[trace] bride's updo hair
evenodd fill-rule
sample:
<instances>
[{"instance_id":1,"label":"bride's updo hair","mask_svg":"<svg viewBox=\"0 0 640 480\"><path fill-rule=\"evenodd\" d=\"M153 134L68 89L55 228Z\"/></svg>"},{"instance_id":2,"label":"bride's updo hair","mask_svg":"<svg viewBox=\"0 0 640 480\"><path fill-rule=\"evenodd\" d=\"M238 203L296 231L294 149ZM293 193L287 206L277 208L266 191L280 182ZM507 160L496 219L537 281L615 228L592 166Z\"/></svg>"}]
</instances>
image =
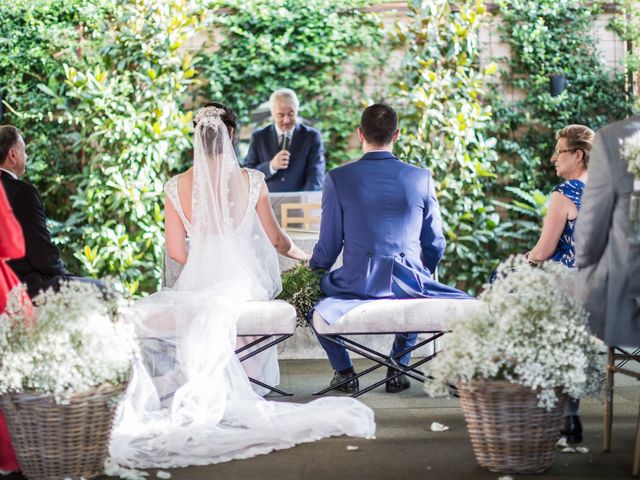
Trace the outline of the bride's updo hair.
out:
<instances>
[{"instance_id":1,"label":"bride's updo hair","mask_svg":"<svg viewBox=\"0 0 640 480\"><path fill-rule=\"evenodd\" d=\"M239 140L238 129L238 121L236 113L229 107L219 102L211 102L204 105L202 109L209 107L213 107L222 110L220 118L227 128L230 137L234 148L235 148ZM211 142L207 142L207 138L214 132L204 132L205 148L208 150L207 146L211 147ZM200 121L197 114L193 121L194 129ZM221 153L208 151L206 153L208 154Z\"/></svg>"},{"instance_id":2,"label":"bride's updo hair","mask_svg":"<svg viewBox=\"0 0 640 480\"><path fill-rule=\"evenodd\" d=\"M219 108L225 112L221 115L221 119L227 127L230 136L235 145L235 141L237 136L238 126L237 128L238 121L236 113L229 107L221 103L217 102L211 102L206 104L201 108L212 107ZM194 129L197 125L197 119L194 119L193 123Z\"/></svg>"}]
</instances>

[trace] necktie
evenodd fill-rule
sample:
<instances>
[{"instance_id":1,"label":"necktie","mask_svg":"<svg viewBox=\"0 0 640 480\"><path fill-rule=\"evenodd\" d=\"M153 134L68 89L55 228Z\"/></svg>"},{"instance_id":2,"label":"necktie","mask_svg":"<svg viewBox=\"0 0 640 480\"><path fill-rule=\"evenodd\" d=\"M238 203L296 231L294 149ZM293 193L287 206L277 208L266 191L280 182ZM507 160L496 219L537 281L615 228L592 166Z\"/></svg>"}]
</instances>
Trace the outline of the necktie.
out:
<instances>
[{"instance_id":1,"label":"necktie","mask_svg":"<svg viewBox=\"0 0 640 480\"><path fill-rule=\"evenodd\" d=\"M285 133L280 136L279 142L279 146L280 150L289 150L289 147L291 143L291 136L289 133Z\"/></svg>"}]
</instances>

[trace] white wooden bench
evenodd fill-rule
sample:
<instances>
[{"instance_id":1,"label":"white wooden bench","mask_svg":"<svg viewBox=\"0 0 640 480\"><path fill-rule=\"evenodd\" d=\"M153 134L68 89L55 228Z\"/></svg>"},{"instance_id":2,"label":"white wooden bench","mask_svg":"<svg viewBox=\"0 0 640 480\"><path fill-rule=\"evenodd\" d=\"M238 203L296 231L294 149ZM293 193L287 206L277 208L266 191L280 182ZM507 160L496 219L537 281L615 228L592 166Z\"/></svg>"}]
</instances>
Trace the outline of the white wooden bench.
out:
<instances>
[{"instance_id":1,"label":"white wooden bench","mask_svg":"<svg viewBox=\"0 0 640 480\"><path fill-rule=\"evenodd\" d=\"M247 302L237 321L237 336L257 337L249 343L239 348L235 352L241 362L246 360L280 343L294 335L297 323L297 318L295 310L289 303L281 300L274 300L270 301L263 301ZM175 364L175 338L166 338L151 337L143 339L143 349L147 358L145 363L153 376L160 376L173 368ZM253 383L285 397L294 395L253 378L248 378Z\"/></svg>"},{"instance_id":2,"label":"white wooden bench","mask_svg":"<svg viewBox=\"0 0 640 480\"><path fill-rule=\"evenodd\" d=\"M423 383L426 377L416 368L436 357L437 351L433 348L433 353L407 366L394 362L407 353L434 342L448 331L451 319L461 316L467 316L479 309L486 309L485 304L475 299L456 300L446 299L382 299L365 303L350 311L330 326L318 313L314 312L311 325L316 334L333 343L342 343L348 350L374 361L375 365L355 375L356 379L385 366L395 371L395 375L377 382L352 395L356 397L384 384L388 380L404 374ZM398 333L420 333L415 346L397 354L392 358L383 353L356 341L350 337L365 335L397 334ZM321 395L355 378L350 377L342 382L314 394Z\"/></svg>"}]
</instances>

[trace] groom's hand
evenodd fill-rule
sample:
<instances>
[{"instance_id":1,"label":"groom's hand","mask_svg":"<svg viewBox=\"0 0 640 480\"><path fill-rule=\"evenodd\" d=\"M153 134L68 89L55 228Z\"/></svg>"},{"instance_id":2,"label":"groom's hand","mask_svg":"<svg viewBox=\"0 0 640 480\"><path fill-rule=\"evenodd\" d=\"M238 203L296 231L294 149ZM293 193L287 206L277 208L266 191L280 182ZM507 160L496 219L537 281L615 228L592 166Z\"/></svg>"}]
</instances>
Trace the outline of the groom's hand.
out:
<instances>
[{"instance_id":1,"label":"groom's hand","mask_svg":"<svg viewBox=\"0 0 640 480\"><path fill-rule=\"evenodd\" d=\"M290 152L286 150L281 150L274 156L270 163L271 167L275 171L283 169L287 169L289 164Z\"/></svg>"}]
</instances>

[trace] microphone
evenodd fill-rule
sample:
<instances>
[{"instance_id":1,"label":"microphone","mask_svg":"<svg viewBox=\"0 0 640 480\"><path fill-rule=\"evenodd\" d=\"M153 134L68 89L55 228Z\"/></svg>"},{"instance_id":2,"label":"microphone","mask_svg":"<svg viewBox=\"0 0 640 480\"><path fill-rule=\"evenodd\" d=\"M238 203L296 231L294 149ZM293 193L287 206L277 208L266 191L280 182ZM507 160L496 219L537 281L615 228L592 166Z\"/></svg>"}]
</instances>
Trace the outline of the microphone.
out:
<instances>
[{"instance_id":1,"label":"microphone","mask_svg":"<svg viewBox=\"0 0 640 480\"><path fill-rule=\"evenodd\" d=\"M283 150L289 150L291 142L291 137L290 133L285 133L287 134L284 134L282 149Z\"/></svg>"}]
</instances>

